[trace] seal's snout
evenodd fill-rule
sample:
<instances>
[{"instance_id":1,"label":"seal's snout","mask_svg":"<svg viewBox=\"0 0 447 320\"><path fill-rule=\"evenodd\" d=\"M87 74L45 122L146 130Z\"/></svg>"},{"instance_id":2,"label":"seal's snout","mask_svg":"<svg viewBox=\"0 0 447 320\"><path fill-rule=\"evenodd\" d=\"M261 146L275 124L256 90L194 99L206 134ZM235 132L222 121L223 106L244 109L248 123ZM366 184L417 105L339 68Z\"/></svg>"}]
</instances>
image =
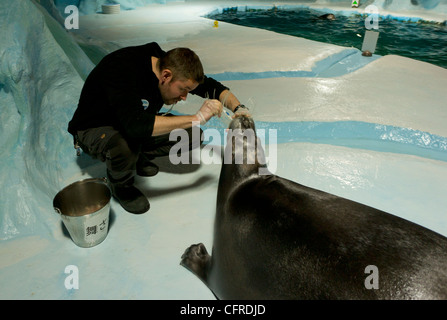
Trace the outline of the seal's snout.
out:
<instances>
[{"instance_id":1,"label":"seal's snout","mask_svg":"<svg viewBox=\"0 0 447 320\"><path fill-rule=\"evenodd\" d=\"M235 117L232 121L229 126L229 129L239 129L243 130L250 129L255 129L255 125L253 120L252 117L250 117L246 115L235 115Z\"/></svg>"}]
</instances>

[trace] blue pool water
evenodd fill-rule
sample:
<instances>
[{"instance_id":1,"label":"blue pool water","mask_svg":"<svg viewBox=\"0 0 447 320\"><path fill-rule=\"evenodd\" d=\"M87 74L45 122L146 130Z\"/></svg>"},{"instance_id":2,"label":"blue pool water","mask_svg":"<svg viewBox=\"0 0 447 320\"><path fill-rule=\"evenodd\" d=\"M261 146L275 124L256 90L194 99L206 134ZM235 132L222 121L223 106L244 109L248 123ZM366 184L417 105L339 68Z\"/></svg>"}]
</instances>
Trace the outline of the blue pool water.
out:
<instances>
[{"instance_id":1,"label":"blue pool water","mask_svg":"<svg viewBox=\"0 0 447 320\"><path fill-rule=\"evenodd\" d=\"M383 152L389 152L413 155L425 158L447 162L447 138L427 132L401 127L357 121L343 121L329 122L309 121L275 122L255 121L258 136L268 145L274 143L304 142L340 146ZM218 144L225 145L225 136L224 132L227 127L226 123L215 117L202 126L202 130L216 129L220 132L221 140L219 141L209 138L204 143ZM172 113L178 115L184 115L174 109ZM274 138L270 138L270 134L274 134Z\"/></svg>"},{"instance_id":2,"label":"blue pool water","mask_svg":"<svg viewBox=\"0 0 447 320\"><path fill-rule=\"evenodd\" d=\"M266 122L256 122L257 130L261 130L266 142L270 141L269 133L272 129L276 131L277 143L296 142L305 142L334 145L383 152L389 152L413 155L447 162L447 139L444 137L417 130L393 126L356 121L321 122L313 121L303 121L301 122L282 122L278 123Z\"/></svg>"},{"instance_id":3,"label":"blue pool water","mask_svg":"<svg viewBox=\"0 0 447 320\"><path fill-rule=\"evenodd\" d=\"M242 11L232 10L225 10L221 13L208 15L207 18L239 25L264 29L317 41L361 49L365 32L365 20L367 16L356 14L345 16L336 14L336 20L332 21L317 19L324 12L316 11L311 9L281 10L274 8L269 10L246 10ZM411 22L394 19L390 17L379 17L379 38L375 54L382 55L395 54L431 63L447 69L447 25L443 24L429 23L417 19Z\"/></svg>"}]
</instances>

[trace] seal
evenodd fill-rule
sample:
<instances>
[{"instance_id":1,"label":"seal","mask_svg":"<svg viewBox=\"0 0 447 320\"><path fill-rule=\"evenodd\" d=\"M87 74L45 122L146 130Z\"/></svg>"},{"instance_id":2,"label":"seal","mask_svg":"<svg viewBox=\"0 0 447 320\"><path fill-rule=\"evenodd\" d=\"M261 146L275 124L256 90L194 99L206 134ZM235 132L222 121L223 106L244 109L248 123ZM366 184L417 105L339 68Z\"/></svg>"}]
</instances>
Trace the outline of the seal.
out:
<instances>
[{"instance_id":1,"label":"seal","mask_svg":"<svg viewBox=\"0 0 447 320\"><path fill-rule=\"evenodd\" d=\"M225 149L225 156L231 154L233 161L237 154L235 144L242 141L245 149L244 164L223 162L218 189L212 255L209 255L203 243L195 244L186 249L180 263L203 281L218 299L447 299L447 238L426 228L386 212L344 198L311 188L272 174L259 174L259 168L265 169L263 150L258 141L252 142L243 135L246 130L254 130L254 121L245 115L231 121L230 129L241 128L240 132L231 138Z\"/></svg>"},{"instance_id":2,"label":"seal","mask_svg":"<svg viewBox=\"0 0 447 320\"><path fill-rule=\"evenodd\" d=\"M336 20L336 18L334 14L325 14L320 16L319 15L318 19L325 20Z\"/></svg>"}]
</instances>

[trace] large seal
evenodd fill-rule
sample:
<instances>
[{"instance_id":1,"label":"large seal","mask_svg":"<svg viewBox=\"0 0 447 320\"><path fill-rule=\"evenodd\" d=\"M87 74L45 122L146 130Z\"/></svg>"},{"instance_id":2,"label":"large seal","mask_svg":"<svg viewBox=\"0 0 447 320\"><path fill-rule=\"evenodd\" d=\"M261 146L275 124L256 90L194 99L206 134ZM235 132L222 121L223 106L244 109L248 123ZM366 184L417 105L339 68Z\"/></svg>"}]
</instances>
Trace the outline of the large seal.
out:
<instances>
[{"instance_id":1,"label":"large seal","mask_svg":"<svg viewBox=\"0 0 447 320\"><path fill-rule=\"evenodd\" d=\"M380 210L290 181L275 175L259 175L259 169L263 167L264 160L249 164L223 163L217 197L213 250L210 256L203 244L192 245L183 254L181 264L199 277L219 299L447 299L447 238L421 226ZM254 121L250 118L243 116L232 121L230 128L254 129ZM244 139L248 151L244 159L253 159L253 153L257 153L256 160L263 151L257 144L256 148L249 148L249 139ZM241 133L227 144L225 153L232 152L233 160L236 154L234 144L243 139Z\"/></svg>"}]
</instances>

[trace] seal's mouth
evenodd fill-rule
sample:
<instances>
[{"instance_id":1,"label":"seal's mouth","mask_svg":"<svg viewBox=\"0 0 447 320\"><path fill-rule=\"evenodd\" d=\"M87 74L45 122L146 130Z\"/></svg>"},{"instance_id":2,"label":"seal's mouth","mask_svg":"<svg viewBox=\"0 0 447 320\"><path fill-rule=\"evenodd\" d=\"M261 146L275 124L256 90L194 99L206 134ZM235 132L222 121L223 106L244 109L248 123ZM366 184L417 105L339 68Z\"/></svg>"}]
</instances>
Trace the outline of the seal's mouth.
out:
<instances>
[{"instance_id":1,"label":"seal's mouth","mask_svg":"<svg viewBox=\"0 0 447 320\"><path fill-rule=\"evenodd\" d=\"M255 130L255 124L252 118L246 115L242 114L243 115L238 115L236 114L231 122L229 126L229 129L240 129L243 131L247 129L250 129Z\"/></svg>"},{"instance_id":2,"label":"seal's mouth","mask_svg":"<svg viewBox=\"0 0 447 320\"><path fill-rule=\"evenodd\" d=\"M243 113L242 115L236 115L230 124L227 133L227 145L225 149L224 164L232 164L244 166L254 166L259 169L258 174L270 174L266 168L266 162L263 147L261 142L257 135L255 128L255 123L252 117Z\"/></svg>"}]
</instances>

